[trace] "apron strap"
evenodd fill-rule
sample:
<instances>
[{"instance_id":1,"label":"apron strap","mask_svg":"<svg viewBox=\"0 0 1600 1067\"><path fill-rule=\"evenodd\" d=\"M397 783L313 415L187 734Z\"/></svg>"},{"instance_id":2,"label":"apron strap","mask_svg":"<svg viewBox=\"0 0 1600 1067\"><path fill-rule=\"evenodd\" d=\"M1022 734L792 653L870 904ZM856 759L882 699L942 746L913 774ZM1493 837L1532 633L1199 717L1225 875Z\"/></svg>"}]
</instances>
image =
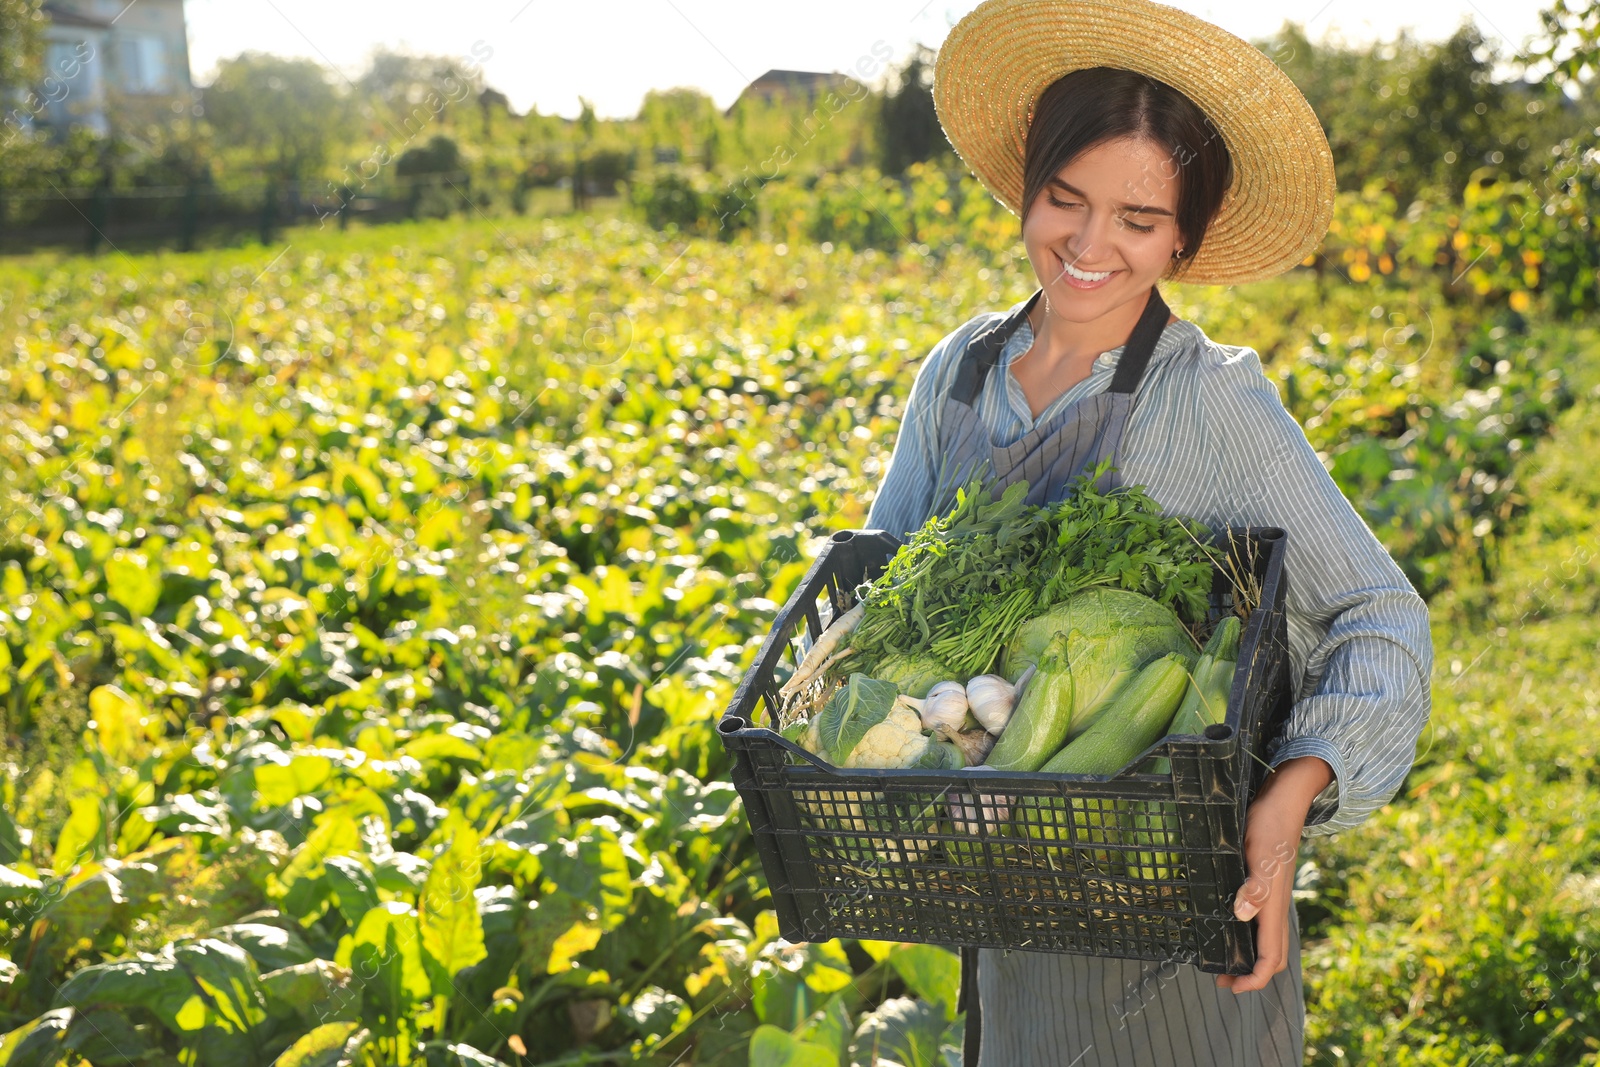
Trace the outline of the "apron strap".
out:
<instances>
[{"instance_id":1,"label":"apron strap","mask_svg":"<svg viewBox=\"0 0 1600 1067\"><path fill-rule=\"evenodd\" d=\"M978 1067L982 1026L978 987L978 948L973 946L960 946L960 973L956 1008L957 1012L965 1011L962 1063L964 1067Z\"/></svg>"},{"instance_id":2,"label":"apron strap","mask_svg":"<svg viewBox=\"0 0 1600 1067\"><path fill-rule=\"evenodd\" d=\"M1171 312L1156 287L1152 286L1145 308L1129 337L1114 373L1108 392L1133 394L1142 377L1158 341L1165 329Z\"/></svg>"},{"instance_id":3,"label":"apron strap","mask_svg":"<svg viewBox=\"0 0 1600 1067\"><path fill-rule=\"evenodd\" d=\"M1006 343L1040 298L1044 291L1041 286L1019 309L972 337L964 348L956 379L947 396L970 406L973 404L990 370L996 363Z\"/></svg>"},{"instance_id":4,"label":"apron strap","mask_svg":"<svg viewBox=\"0 0 1600 1067\"><path fill-rule=\"evenodd\" d=\"M955 380L948 394L949 398L971 406L1008 341L1043 294L1043 287L1037 289L1024 305L971 338L965 346ZM1170 310L1156 287L1152 286L1141 316L1130 334L1108 390L1115 393L1133 393L1142 377L1155 347L1167 324Z\"/></svg>"}]
</instances>

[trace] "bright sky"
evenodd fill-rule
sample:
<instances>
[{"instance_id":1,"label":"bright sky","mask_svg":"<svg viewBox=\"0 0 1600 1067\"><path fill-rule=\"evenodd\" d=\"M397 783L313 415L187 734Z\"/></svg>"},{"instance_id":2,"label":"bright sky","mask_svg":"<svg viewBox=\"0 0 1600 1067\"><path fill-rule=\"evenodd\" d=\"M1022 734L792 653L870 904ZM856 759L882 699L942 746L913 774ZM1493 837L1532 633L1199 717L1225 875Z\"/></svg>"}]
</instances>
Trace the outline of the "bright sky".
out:
<instances>
[{"instance_id":1,"label":"bright sky","mask_svg":"<svg viewBox=\"0 0 1600 1067\"><path fill-rule=\"evenodd\" d=\"M820 0L791 5L764 0L496 0L381 0L185 0L193 75L199 85L210 82L217 60L251 49L316 59L351 77L358 76L375 46L482 61L487 83L506 93L516 110L576 117L586 96L602 118L631 117L648 89L693 86L708 92L720 108L730 105L745 85L770 68L822 71L849 70L880 41L891 51L889 65L899 65L918 41L936 49L954 22L977 5L977 0ZM1442 41L1468 18L1508 57L1539 29L1537 13L1549 0L1175 0L1175 5L1248 40L1275 33L1285 19L1300 23L1312 40L1393 40L1403 25L1416 37Z\"/></svg>"}]
</instances>

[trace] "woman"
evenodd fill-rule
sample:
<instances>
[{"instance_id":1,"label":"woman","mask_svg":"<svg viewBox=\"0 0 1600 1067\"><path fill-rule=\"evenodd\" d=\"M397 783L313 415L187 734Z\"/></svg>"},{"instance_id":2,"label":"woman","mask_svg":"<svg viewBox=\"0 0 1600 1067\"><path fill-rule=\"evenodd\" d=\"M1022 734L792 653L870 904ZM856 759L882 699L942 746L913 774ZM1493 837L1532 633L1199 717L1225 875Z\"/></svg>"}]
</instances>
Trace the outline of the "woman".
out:
<instances>
[{"instance_id":1,"label":"woman","mask_svg":"<svg viewBox=\"0 0 1600 1067\"><path fill-rule=\"evenodd\" d=\"M934 94L945 134L987 188L1020 217L1023 243L1041 288L1007 311L978 314L940 340L917 373L888 472L870 510L868 526L906 535L953 504L955 488L977 471L1004 484L1025 477L1035 503L1056 499L1075 474L1109 457L1114 484L1142 484L1167 512L1196 517L1211 526L1264 524L1286 529L1287 604L1294 703L1288 726L1269 753L1273 769L1248 809L1244 850L1249 876L1234 900L1235 917L1257 923L1258 964L1248 976L1215 976L1188 965L1021 951L963 951L968 1067L1302 1063L1305 1015L1292 887L1300 838L1355 827L1395 793L1414 759L1414 744L1429 714L1432 649L1425 604L1327 473L1250 348L1220 344L1169 312L1155 283L1165 278L1224 284L1271 277L1303 261L1331 220L1334 184L1330 153L1315 115L1287 77L1252 46L1193 16L1143 0L987 0L954 27L938 58Z\"/></svg>"}]
</instances>

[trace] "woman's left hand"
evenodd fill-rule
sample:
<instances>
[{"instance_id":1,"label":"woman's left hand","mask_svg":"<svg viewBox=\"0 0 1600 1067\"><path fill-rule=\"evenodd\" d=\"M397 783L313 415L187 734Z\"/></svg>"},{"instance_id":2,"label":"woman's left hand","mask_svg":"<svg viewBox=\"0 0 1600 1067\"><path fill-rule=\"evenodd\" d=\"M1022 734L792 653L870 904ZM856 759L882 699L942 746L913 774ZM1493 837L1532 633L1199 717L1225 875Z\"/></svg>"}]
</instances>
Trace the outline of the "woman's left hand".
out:
<instances>
[{"instance_id":1,"label":"woman's left hand","mask_svg":"<svg viewBox=\"0 0 1600 1067\"><path fill-rule=\"evenodd\" d=\"M1217 975L1217 986L1237 993L1262 989L1288 964L1289 913L1300 838L1312 800L1334 779L1329 763L1313 755L1287 759L1269 774L1247 810L1244 850L1249 875L1236 896L1233 913L1239 920L1257 919L1256 939L1257 961L1253 972L1243 975Z\"/></svg>"}]
</instances>

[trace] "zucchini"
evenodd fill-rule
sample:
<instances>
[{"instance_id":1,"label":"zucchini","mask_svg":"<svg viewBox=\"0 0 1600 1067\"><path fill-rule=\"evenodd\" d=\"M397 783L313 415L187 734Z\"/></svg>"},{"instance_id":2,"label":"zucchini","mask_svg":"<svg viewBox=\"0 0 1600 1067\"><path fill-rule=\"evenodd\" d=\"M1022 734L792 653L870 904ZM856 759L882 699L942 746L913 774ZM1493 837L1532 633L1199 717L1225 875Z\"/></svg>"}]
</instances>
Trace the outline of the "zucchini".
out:
<instances>
[{"instance_id":1,"label":"zucchini","mask_svg":"<svg viewBox=\"0 0 1600 1067\"><path fill-rule=\"evenodd\" d=\"M1241 625L1237 616L1230 616L1221 623L1208 641L1206 648L1212 655L1212 662L1205 674L1197 672L1195 677L1198 684L1199 702L1191 711L1193 722L1185 722L1181 715L1175 718L1173 732L1201 734L1208 725L1220 724L1225 721L1227 702L1238 660ZM1193 725L1194 729L1176 729L1180 725L1187 727Z\"/></svg>"},{"instance_id":2,"label":"zucchini","mask_svg":"<svg viewBox=\"0 0 1600 1067\"><path fill-rule=\"evenodd\" d=\"M1203 658L1196 668L1185 696L1167 731L1168 735L1198 736L1203 734L1207 726L1225 721L1227 699L1237 664L1231 660L1207 661ZM1157 757L1150 760L1151 773L1170 774L1170 761L1165 757Z\"/></svg>"},{"instance_id":3,"label":"zucchini","mask_svg":"<svg viewBox=\"0 0 1600 1067\"><path fill-rule=\"evenodd\" d=\"M1241 627L1239 618L1229 615L1213 632L1196 664L1183 700L1168 729L1168 735L1200 735L1206 726L1224 721L1227 700L1235 671ZM1174 839L1177 832L1177 814L1172 804L1156 801L1130 801L1119 813L1119 822L1127 841L1138 844L1152 844ZM1163 850L1138 851L1128 870L1130 876L1137 879L1166 880L1179 876L1178 854ZM1150 760L1150 770L1157 774L1170 774L1170 760L1164 756Z\"/></svg>"},{"instance_id":4,"label":"zucchini","mask_svg":"<svg viewBox=\"0 0 1600 1067\"><path fill-rule=\"evenodd\" d=\"M1192 673L1191 684L1168 730L1168 735L1202 735L1207 725L1224 722L1227 701L1236 667L1241 629L1241 624L1237 616L1230 615L1218 625L1204 647ZM1149 761L1149 772L1162 775L1170 774L1170 760L1165 757L1156 757Z\"/></svg>"},{"instance_id":5,"label":"zucchini","mask_svg":"<svg viewBox=\"0 0 1600 1067\"><path fill-rule=\"evenodd\" d=\"M1079 737L1062 748L1039 769L1049 773L1108 775L1120 770L1137 755L1165 735L1189 685L1188 658L1180 653L1169 653L1150 662L1123 688L1101 716Z\"/></svg>"},{"instance_id":6,"label":"zucchini","mask_svg":"<svg viewBox=\"0 0 1600 1067\"><path fill-rule=\"evenodd\" d=\"M1124 831L1124 839L1130 843L1147 845L1178 840L1178 824L1177 813L1173 805L1165 802L1132 800L1125 802L1128 806L1119 813L1119 822ZM1178 856L1171 851L1138 851L1128 870L1130 877L1141 879L1163 880L1175 877L1178 872Z\"/></svg>"},{"instance_id":7,"label":"zucchini","mask_svg":"<svg viewBox=\"0 0 1600 1067\"><path fill-rule=\"evenodd\" d=\"M1237 661L1232 659L1219 659L1213 665L1202 687L1202 702L1198 713L1206 719L1204 725L1222 724L1226 718L1228 699L1237 667Z\"/></svg>"},{"instance_id":8,"label":"zucchini","mask_svg":"<svg viewBox=\"0 0 1600 1067\"><path fill-rule=\"evenodd\" d=\"M1060 747L1068 732L1073 718L1075 690L1073 675L1066 660L1066 639L1064 635L1053 640L1041 658L1037 671L1026 687L1020 701L985 761L986 766L1009 771L1035 771Z\"/></svg>"},{"instance_id":9,"label":"zucchini","mask_svg":"<svg viewBox=\"0 0 1600 1067\"><path fill-rule=\"evenodd\" d=\"M1204 679L1212 668L1213 659L1210 653L1203 651L1195 665L1182 701L1168 729L1168 734L1183 734L1200 731L1187 728L1197 721L1197 709L1203 698ZM1153 757L1149 762L1149 772L1164 775L1170 774L1170 760L1166 757Z\"/></svg>"},{"instance_id":10,"label":"zucchini","mask_svg":"<svg viewBox=\"0 0 1600 1067\"><path fill-rule=\"evenodd\" d=\"M1230 659L1235 661L1238 657L1238 650L1242 629L1242 625L1237 615L1229 615L1214 630L1202 652L1211 654L1214 660Z\"/></svg>"},{"instance_id":11,"label":"zucchini","mask_svg":"<svg viewBox=\"0 0 1600 1067\"><path fill-rule=\"evenodd\" d=\"M1108 775L1120 770L1164 733L1188 685L1188 658L1182 653L1169 653L1150 662L1128 683L1088 730L1066 745L1040 768L1044 772ZM1030 813L1012 810L1013 825L1018 834L1043 844L1113 845L1127 841L1114 803L1068 799L1065 804L1070 810L1041 807ZM1104 863L1111 858L1104 849L1093 850L1093 860ZM1042 849L1035 852L1050 862L1049 849ZM1065 824L1069 817L1074 824L1070 831Z\"/></svg>"}]
</instances>

